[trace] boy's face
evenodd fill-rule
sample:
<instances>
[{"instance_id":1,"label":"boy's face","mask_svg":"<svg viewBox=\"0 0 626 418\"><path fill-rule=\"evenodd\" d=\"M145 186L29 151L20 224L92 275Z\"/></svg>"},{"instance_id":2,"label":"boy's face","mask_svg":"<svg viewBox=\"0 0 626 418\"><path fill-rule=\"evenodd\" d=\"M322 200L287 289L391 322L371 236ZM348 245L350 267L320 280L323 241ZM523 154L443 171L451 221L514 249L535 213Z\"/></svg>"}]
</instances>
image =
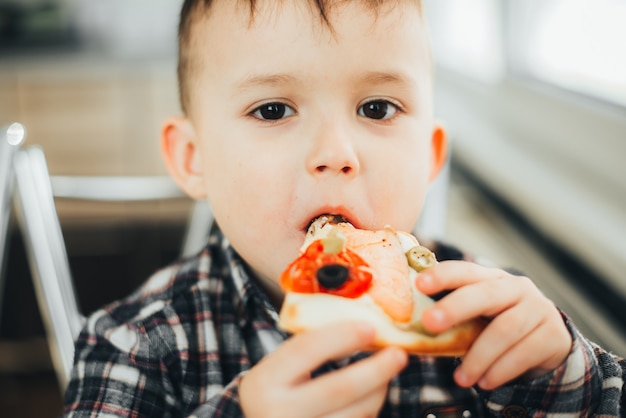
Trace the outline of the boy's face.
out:
<instances>
[{"instance_id":1,"label":"boy's face","mask_svg":"<svg viewBox=\"0 0 626 418\"><path fill-rule=\"evenodd\" d=\"M433 124L430 61L423 22L416 7L400 1L394 8L384 8L377 17L356 1L331 10L332 34L305 2L260 1L252 24L247 10L230 1L216 1L208 15L195 24L192 48L201 65L192 82L190 120L171 120L164 128L164 149L170 168L183 186L195 197L208 197L218 223L235 248L257 273L274 280L298 253L310 221L322 213L341 214L359 228L379 229L388 224L399 230L411 230L418 219L433 166L444 157L445 138Z\"/></svg>"}]
</instances>

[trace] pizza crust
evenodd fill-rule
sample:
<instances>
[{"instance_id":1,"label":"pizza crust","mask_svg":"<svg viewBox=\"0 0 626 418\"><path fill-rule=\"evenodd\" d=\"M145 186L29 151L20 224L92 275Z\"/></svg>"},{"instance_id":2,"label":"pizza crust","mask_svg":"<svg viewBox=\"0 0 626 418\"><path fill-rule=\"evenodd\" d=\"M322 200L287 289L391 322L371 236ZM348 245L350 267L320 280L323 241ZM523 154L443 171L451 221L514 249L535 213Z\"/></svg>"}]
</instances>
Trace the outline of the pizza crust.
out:
<instances>
[{"instance_id":1,"label":"pizza crust","mask_svg":"<svg viewBox=\"0 0 626 418\"><path fill-rule=\"evenodd\" d=\"M465 353L485 326L478 320L463 324L441 334L431 335L419 331L419 325L407 326L403 324L397 325L378 307L368 295L353 299L326 294L311 294L287 292L279 317L279 326L287 332L296 333L323 327L339 321L354 320L360 320L368 322L373 325L376 330L376 337L372 349L378 349L389 346L401 347L410 353L416 354L440 356L459 356Z\"/></svg>"}]
</instances>

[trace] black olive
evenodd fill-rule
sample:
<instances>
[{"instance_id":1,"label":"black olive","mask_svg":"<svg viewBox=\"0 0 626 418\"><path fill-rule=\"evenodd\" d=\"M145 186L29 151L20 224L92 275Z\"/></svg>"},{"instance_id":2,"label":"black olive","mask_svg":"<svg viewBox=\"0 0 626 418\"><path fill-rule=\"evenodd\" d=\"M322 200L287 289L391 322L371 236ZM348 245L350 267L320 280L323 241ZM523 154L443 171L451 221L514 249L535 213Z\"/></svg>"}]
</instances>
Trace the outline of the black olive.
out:
<instances>
[{"instance_id":1,"label":"black olive","mask_svg":"<svg viewBox=\"0 0 626 418\"><path fill-rule=\"evenodd\" d=\"M349 275L349 271L347 267L343 265L339 264L328 264L318 269L316 274L319 284L323 287L327 289L336 289L342 286L347 280Z\"/></svg>"}]
</instances>

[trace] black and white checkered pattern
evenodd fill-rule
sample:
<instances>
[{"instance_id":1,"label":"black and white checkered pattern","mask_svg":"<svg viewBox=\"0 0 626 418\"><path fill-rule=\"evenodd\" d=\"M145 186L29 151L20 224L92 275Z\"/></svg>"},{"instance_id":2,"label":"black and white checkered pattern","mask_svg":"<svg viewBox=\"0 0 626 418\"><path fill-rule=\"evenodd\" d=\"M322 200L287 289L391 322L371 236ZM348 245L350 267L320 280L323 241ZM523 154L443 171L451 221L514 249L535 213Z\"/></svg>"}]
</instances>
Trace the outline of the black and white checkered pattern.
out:
<instances>
[{"instance_id":1,"label":"black and white checkered pattern","mask_svg":"<svg viewBox=\"0 0 626 418\"><path fill-rule=\"evenodd\" d=\"M77 341L75 364L66 394L65 417L242 417L238 399L238 385L243 374L288 337L277 328L277 312L248 273L245 265L216 227L205 249L198 255L157 272L134 294L93 314ZM452 379L452 373L459 359L412 357L408 367L392 381L381 416L392 417L437 416L434 412L454 405L461 416L491 415L496 416L551 416L568 417L599 414L610 417L624 416L624 387L626 362L611 355L584 339L566 318L574 339L574 347L567 361L558 370L533 381L518 381L489 393L456 387ZM466 257L461 253L441 244L433 244L438 259ZM319 374L339 366L328 363L314 374ZM350 359L356 362L363 354Z\"/></svg>"}]
</instances>

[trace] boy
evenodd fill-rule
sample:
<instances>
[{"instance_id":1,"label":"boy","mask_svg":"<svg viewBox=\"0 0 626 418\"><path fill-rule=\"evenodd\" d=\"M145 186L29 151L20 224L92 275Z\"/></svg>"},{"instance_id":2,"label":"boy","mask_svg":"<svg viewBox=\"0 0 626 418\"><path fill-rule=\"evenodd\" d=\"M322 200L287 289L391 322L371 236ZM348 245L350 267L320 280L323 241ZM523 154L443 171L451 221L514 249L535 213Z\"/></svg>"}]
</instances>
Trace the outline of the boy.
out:
<instances>
[{"instance_id":1,"label":"boy","mask_svg":"<svg viewBox=\"0 0 626 418\"><path fill-rule=\"evenodd\" d=\"M66 396L66 416L157 416L338 417L367 416L537 416L549 414L620 416L623 412L623 385L626 363L586 341L528 279L460 260L443 262L419 276L416 285L427 294L454 290L423 315L424 327L438 333L461 321L481 316L491 321L461 362L448 358L410 357L393 347L368 355L352 354L367 347L374 334L364 323L345 323L288 338L275 326L282 295L275 280L297 253L309 222L322 213L340 214L362 229L380 229L387 223L400 230L411 230L419 215L427 187L445 158L445 135L433 122L431 61L419 1L277 1L186 0L181 14L179 79L184 118L172 118L164 124L162 148L170 173L191 196L210 200L217 224L203 253L155 274L135 295L93 314L77 343L76 362ZM437 247L439 259L452 252L447 247Z\"/></svg>"}]
</instances>

